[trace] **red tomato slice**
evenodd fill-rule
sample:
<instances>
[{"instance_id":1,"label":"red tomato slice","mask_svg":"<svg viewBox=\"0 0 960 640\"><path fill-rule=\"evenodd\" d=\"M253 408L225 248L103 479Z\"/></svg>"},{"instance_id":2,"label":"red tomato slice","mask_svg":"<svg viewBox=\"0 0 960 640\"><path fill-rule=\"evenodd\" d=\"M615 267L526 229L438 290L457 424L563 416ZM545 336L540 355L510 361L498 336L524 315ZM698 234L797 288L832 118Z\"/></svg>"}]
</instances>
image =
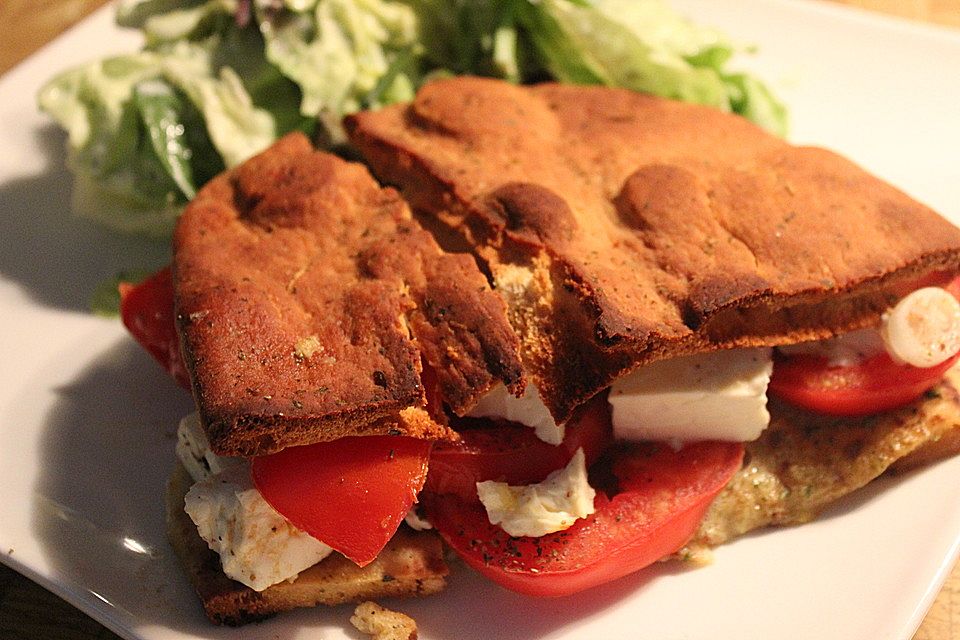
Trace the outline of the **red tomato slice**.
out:
<instances>
[{"instance_id":1,"label":"red tomato slice","mask_svg":"<svg viewBox=\"0 0 960 640\"><path fill-rule=\"evenodd\" d=\"M897 296L904 297L918 289L926 287L942 287L960 300L960 277L955 276L947 272L939 271L934 271L920 278L898 286L893 291Z\"/></svg>"},{"instance_id":2,"label":"red tomato slice","mask_svg":"<svg viewBox=\"0 0 960 640\"><path fill-rule=\"evenodd\" d=\"M173 282L170 267L165 267L139 284L121 283L119 287L121 298L120 310L122 322L133 336L174 378L184 388L190 389L189 376L180 351L180 345L175 323Z\"/></svg>"},{"instance_id":3,"label":"red tomato slice","mask_svg":"<svg viewBox=\"0 0 960 640\"><path fill-rule=\"evenodd\" d=\"M414 502L425 481L431 442L412 438L392 436L360 436L303 446L291 447L271 455L254 458L251 463L254 484L269 504L294 525L343 554L361 567L373 561L395 532Z\"/></svg>"},{"instance_id":4,"label":"red tomato slice","mask_svg":"<svg viewBox=\"0 0 960 640\"><path fill-rule=\"evenodd\" d=\"M853 366L831 366L826 358L806 355L780 356L776 359L769 387L770 393L793 404L817 413L839 416L865 416L901 407L913 401L935 385L959 358L959 354L934 367L921 368L895 363L887 353L881 353ZM960 300L960 277L947 282L945 274L935 273L920 282L922 286L941 286ZM905 295L918 288L913 286Z\"/></svg>"},{"instance_id":5,"label":"red tomato slice","mask_svg":"<svg viewBox=\"0 0 960 640\"><path fill-rule=\"evenodd\" d=\"M539 439L532 428L514 423L484 421L481 427L461 429L461 442L437 442L431 452L430 467L425 489L432 493L455 494L466 500L477 499L476 482L490 480L505 481L514 485L538 482L544 479L549 473L566 465L578 448L583 448L588 467L596 460L611 438L610 409L605 397L599 397L586 404L566 426L564 439L560 445L551 445Z\"/></svg>"},{"instance_id":6,"label":"red tomato slice","mask_svg":"<svg viewBox=\"0 0 960 640\"><path fill-rule=\"evenodd\" d=\"M739 443L702 442L688 445L678 452L663 444L643 444L614 452L612 468L622 490L611 498L599 491L595 502L596 514L578 521L569 529L538 538L509 536L499 527L490 523L480 502L467 502L454 495L424 495L423 499L430 521L451 547L473 568L508 589L533 596L561 596L576 593L634 572L681 548L695 532L712 500L741 466L744 447Z\"/></svg>"},{"instance_id":7,"label":"red tomato slice","mask_svg":"<svg viewBox=\"0 0 960 640\"><path fill-rule=\"evenodd\" d=\"M881 353L854 366L830 366L826 357L800 355L776 359L769 387L770 393L790 403L817 413L839 416L863 416L897 408L910 403L936 384L957 360L960 354L935 367L921 368L895 363L887 353Z\"/></svg>"},{"instance_id":8,"label":"red tomato slice","mask_svg":"<svg viewBox=\"0 0 960 640\"><path fill-rule=\"evenodd\" d=\"M956 298L960 301L960 277L956 277L946 284L940 285L950 293Z\"/></svg>"}]
</instances>

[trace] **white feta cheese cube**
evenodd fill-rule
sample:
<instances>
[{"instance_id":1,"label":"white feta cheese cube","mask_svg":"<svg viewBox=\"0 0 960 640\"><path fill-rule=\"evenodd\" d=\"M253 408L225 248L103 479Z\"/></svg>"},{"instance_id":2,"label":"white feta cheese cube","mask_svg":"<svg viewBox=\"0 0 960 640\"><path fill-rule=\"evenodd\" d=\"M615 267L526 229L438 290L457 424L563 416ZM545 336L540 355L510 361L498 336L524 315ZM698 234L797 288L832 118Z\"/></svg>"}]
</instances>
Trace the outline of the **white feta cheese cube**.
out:
<instances>
[{"instance_id":1,"label":"white feta cheese cube","mask_svg":"<svg viewBox=\"0 0 960 640\"><path fill-rule=\"evenodd\" d=\"M489 391L468 414L471 417L486 417L506 420L519 423L533 428L538 438L550 444L558 445L564 440L564 425L557 425L546 406L544 405L534 384L528 382L523 397L517 398L502 384L498 384Z\"/></svg>"},{"instance_id":2,"label":"white feta cheese cube","mask_svg":"<svg viewBox=\"0 0 960 640\"><path fill-rule=\"evenodd\" d=\"M773 366L771 348L758 348L721 351L665 360L642 367L613 383L609 394L614 435L617 439L634 440L657 440L678 443L705 440L748 441L756 439L769 424L766 393Z\"/></svg>"},{"instance_id":3,"label":"white feta cheese cube","mask_svg":"<svg viewBox=\"0 0 960 640\"><path fill-rule=\"evenodd\" d=\"M198 413L192 413L181 419L177 431L176 454L194 481L199 481L221 472L231 466L244 463L245 459L219 456L210 451L209 443L203 430Z\"/></svg>"}]
</instances>

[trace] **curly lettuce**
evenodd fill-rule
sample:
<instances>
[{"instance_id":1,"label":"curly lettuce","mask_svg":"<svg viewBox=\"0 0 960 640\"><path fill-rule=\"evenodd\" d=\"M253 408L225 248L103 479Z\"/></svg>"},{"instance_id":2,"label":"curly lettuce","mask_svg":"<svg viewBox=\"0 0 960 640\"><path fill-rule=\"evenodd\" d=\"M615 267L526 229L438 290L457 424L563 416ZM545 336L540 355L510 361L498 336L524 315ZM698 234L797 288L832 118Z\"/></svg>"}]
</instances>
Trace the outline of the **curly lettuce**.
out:
<instances>
[{"instance_id":1,"label":"curly lettuce","mask_svg":"<svg viewBox=\"0 0 960 640\"><path fill-rule=\"evenodd\" d=\"M539 0L519 3L520 22L529 34L541 63L554 78L564 82L617 86L678 100L702 104L741 114L778 135L786 134L786 109L760 81L747 75L727 72L726 65L737 49L717 31L693 24L660 2L628 0Z\"/></svg>"}]
</instances>

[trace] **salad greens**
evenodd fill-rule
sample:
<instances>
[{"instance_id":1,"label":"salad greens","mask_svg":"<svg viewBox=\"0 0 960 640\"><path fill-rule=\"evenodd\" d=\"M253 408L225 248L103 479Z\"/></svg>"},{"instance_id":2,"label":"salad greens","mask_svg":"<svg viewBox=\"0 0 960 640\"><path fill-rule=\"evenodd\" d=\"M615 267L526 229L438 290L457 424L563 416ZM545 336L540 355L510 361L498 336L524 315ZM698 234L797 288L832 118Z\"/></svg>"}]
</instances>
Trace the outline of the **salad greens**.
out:
<instances>
[{"instance_id":1,"label":"salad greens","mask_svg":"<svg viewBox=\"0 0 960 640\"><path fill-rule=\"evenodd\" d=\"M345 142L339 120L347 113L411 99L419 85L441 74L479 74L520 82L554 79L564 82L619 86L736 112L781 135L786 131L786 110L759 79L726 69L737 48L716 31L689 23L660 0L120 0L117 23L142 31L145 43L141 52L113 57L69 70L48 81L39 94L39 105L68 131L69 164L75 176L73 207L77 213L121 231L161 237L168 235L180 210L209 178L258 152L289 131L302 130L327 147Z\"/></svg>"},{"instance_id":2,"label":"salad greens","mask_svg":"<svg viewBox=\"0 0 960 640\"><path fill-rule=\"evenodd\" d=\"M139 284L153 274L153 270L136 269L121 271L112 277L100 282L94 290L90 297L89 306L92 313L105 317L116 317L120 311L121 298L120 289L121 283L132 285Z\"/></svg>"}]
</instances>

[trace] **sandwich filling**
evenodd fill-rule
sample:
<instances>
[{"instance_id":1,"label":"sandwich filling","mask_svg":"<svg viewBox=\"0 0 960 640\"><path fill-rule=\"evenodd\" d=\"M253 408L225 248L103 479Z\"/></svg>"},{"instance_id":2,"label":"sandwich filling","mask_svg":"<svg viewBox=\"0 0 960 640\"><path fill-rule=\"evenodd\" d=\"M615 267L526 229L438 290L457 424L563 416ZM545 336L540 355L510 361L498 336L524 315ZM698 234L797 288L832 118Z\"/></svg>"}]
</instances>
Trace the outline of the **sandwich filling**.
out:
<instances>
[{"instance_id":1,"label":"sandwich filling","mask_svg":"<svg viewBox=\"0 0 960 640\"><path fill-rule=\"evenodd\" d=\"M767 410L767 389L773 369L772 348L754 348L714 352L665 360L641 367L613 383L609 392L614 436L618 439L667 441L679 448L685 441L718 440L743 442L756 439L769 424L770 416Z\"/></svg>"},{"instance_id":2,"label":"sandwich filling","mask_svg":"<svg viewBox=\"0 0 960 640\"><path fill-rule=\"evenodd\" d=\"M185 496L185 510L197 527L198 533L219 556L224 574L258 592L281 581L293 579L301 572L327 557L333 551L330 547L299 530L271 507L252 483L249 463L245 459L218 456L211 452L197 414L191 414L180 421L178 432L177 456L195 482Z\"/></svg>"},{"instance_id":3,"label":"sandwich filling","mask_svg":"<svg viewBox=\"0 0 960 640\"><path fill-rule=\"evenodd\" d=\"M767 392L775 364L772 348L723 351L671 359L644 366L616 381L607 396L615 441L667 441L675 450L694 442L724 440L741 443L757 440L770 423ZM177 455L196 483L186 496L186 510L210 548L220 555L224 574L258 591L278 582L292 579L333 552L330 547L291 524L264 499L251 480L249 463L241 458L223 457L212 453L196 413L183 419L178 430ZM960 304L943 288L927 287L908 294L882 316L882 325L829 339L777 348L778 357L818 358L829 368L856 368L880 355L902 361L904 352L932 368L954 359L960 350ZM489 522L513 537L541 537L571 528L576 521L595 514L596 490L590 485L584 451L580 446L565 464L537 482L514 485L496 480L476 481L476 493ZM563 442L563 429L559 429L533 388L520 398L507 394L501 385L480 400L470 417L521 424L533 430L538 438L556 446ZM430 523L413 508L404 520L417 529L430 528ZM546 431L554 443L541 436Z\"/></svg>"}]
</instances>

